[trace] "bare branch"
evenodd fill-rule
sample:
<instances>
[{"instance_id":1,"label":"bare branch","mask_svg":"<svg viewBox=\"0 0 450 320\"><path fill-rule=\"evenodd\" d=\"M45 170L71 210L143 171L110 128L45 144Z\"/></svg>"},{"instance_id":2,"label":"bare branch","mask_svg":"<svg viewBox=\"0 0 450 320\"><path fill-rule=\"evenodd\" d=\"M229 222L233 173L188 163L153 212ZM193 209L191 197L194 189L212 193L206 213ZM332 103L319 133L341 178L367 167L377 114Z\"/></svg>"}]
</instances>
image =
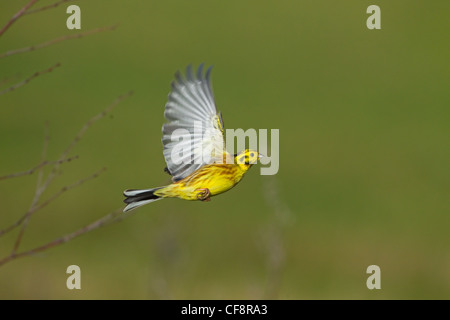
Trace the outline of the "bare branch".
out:
<instances>
[{"instance_id":1,"label":"bare branch","mask_svg":"<svg viewBox=\"0 0 450 320\"><path fill-rule=\"evenodd\" d=\"M67 242L81 235L111 223L118 222L129 216L122 214L122 207L82 228L33 249L26 251L18 252L29 221L33 214L47 206L64 193L80 185L89 180L96 178L104 169L97 172L86 178L80 180L70 185L65 186L44 201L40 202L43 194L47 189L56 176L60 174L59 167L65 162L70 161L78 157L68 157L68 155L74 147L80 140L88 129L97 121L104 117L119 103L124 99L130 96L132 91L118 98L109 106L103 111L89 120L81 129L73 140L56 161L49 161L47 158L47 151L49 143L48 127L45 128L45 135L41 158L41 162L33 168L23 172L15 173L0 177L1 180L32 174L37 171L39 172L34 197L28 210L19 220L9 227L0 231L0 236L20 226L21 228L11 252L8 256L0 260L0 266L8 262L18 258L32 255ZM115 30L118 25L115 25L107 27L99 28L76 34L64 36L39 44L19 49L13 50L0 54L0 59L12 55L37 50L67 40L84 37L92 34L109 30ZM24 15L43 11L48 9L57 7L62 4L72 0L60 0L46 6L33 10L28 10L39 0L31 0L8 21L0 30L0 36L4 34L18 19ZM0 91L0 95L7 93L25 85L35 78L43 74L48 73L61 65L58 63L53 66L45 70L36 72L32 75L24 80L4 90ZM44 179L44 167L52 164L53 168ZM3 86L9 79L5 79L1 83Z\"/></svg>"},{"instance_id":2,"label":"bare branch","mask_svg":"<svg viewBox=\"0 0 450 320\"><path fill-rule=\"evenodd\" d=\"M26 171L14 173L3 176L0 177L0 181L3 180L19 177L27 175L32 175L35 171L48 165L54 165L58 163L60 164L74 160L79 158L78 156L74 156L72 157L68 157L68 158L57 161L43 161L31 169Z\"/></svg>"},{"instance_id":3,"label":"bare branch","mask_svg":"<svg viewBox=\"0 0 450 320\"><path fill-rule=\"evenodd\" d=\"M83 136L85 133L94 123L103 118L110 112L111 112L113 108L125 99L129 97L133 94L133 91L129 91L129 92L123 95L118 97L115 101L100 113L93 117L86 123L85 124L78 133L72 142L62 154L61 153L60 159L62 159L66 158L68 154L71 150L79 141Z\"/></svg>"},{"instance_id":4,"label":"bare branch","mask_svg":"<svg viewBox=\"0 0 450 320\"><path fill-rule=\"evenodd\" d=\"M81 139L84 135L87 130L96 122L103 118L110 112L111 112L114 107L126 98L132 95L134 93L131 91L126 94L118 97L116 100L100 113L93 117L85 123L78 133L66 149L60 156L58 160L55 164L52 171L49 175L47 179L49 184L56 174L57 170L58 170L60 165L60 161L68 157L68 155L70 152Z\"/></svg>"},{"instance_id":5,"label":"bare branch","mask_svg":"<svg viewBox=\"0 0 450 320\"><path fill-rule=\"evenodd\" d=\"M46 157L49 141L48 124L46 121L45 125L45 129L44 142L41 157L41 162L34 167L26 171L9 174L4 176L0 176L0 181L12 178L20 177L25 175L29 175L33 174L37 170L39 170L39 176L37 186L38 189L41 184L42 180L42 168L48 165L63 164L61 163L69 162L73 160L78 159L78 156L69 157L64 159L62 159L55 161L50 161L46 160ZM1 236L1 231L0 234Z\"/></svg>"},{"instance_id":6,"label":"bare branch","mask_svg":"<svg viewBox=\"0 0 450 320\"><path fill-rule=\"evenodd\" d=\"M43 193L56 176L59 167L72 149L80 140L88 129L97 121L106 116L115 106L133 93L131 90L126 94L119 97L103 111L92 118L83 126L74 139L53 165L53 168L43 183L41 177L39 177L34 197L29 209L21 218L12 225L5 229L0 231L0 236L12 230L21 225L22 226L10 255L0 260L0 266L14 259L30 255L64 243L82 234L89 232L107 224L120 221L129 215L122 215L122 207L100 219L84 227L41 246L30 250L18 253L18 250L30 219L33 214L48 205L64 193L75 187L80 185L89 180L96 178L105 168L84 179L79 180L71 185L62 188L42 203L38 204ZM46 162L45 158L48 145L48 131L46 130L42 155L42 163L27 172L32 172L36 170L41 170L45 166L41 164Z\"/></svg>"},{"instance_id":7,"label":"bare branch","mask_svg":"<svg viewBox=\"0 0 450 320\"><path fill-rule=\"evenodd\" d=\"M39 192L41 183L42 181L43 173L42 169L48 162L46 158L49 140L48 128L48 124L46 121L45 125L44 140L41 156L41 163L37 166L28 171L15 174L8 175L1 178L10 178L24 175L25 174L32 174L35 170L39 170L39 174L37 183L35 196L33 200L31 208L33 207L34 203L38 200L37 196ZM5 229L0 231L0 236L13 229L22 223L23 219L19 219L19 221L9 227ZM24 218L28 215L26 215L22 218Z\"/></svg>"},{"instance_id":8,"label":"bare branch","mask_svg":"<svg viewBox=\"0 0 450 320\"><path fill-rule=\"evenodd\" d=\"M18 78L19 75L18 74L14 74L16 75L4 77L1 81L0 79L0 87L4 86L5 85L13 79Z\"/></svg>"},{"instance_id":9,"label":"bare branch","mask_svg":"<svg viewBox=\"0 0 450 320\"><path fill-rule=\"evenodd\" d=\"M30 250L18 253L12 253L8 256L0 260L0 266L15 259L23 257L32 255L67 242L79 236L104 226L117 222L121 221L126 218L133 214L122 214L123 207L117 209L109 214L73 232L56 239L45 244Z\"/></svg>"},{"instance_id":10,"label":"bare branch","mask_svg":"<svg viewBox=\"0 0 450 320\"><path fill-rule=\"evenodd\" d=\"M11 254L14 255L18 249L20 245L22 238L28 224L29 219L32 214L38 211L46 206L52 202L65 192L80 185L89 180L96 178L102 172L106 170L106 168L104 168L86 178L80 180L76 182L71 185L63 187L56 193L47 200L39 205L34 204L30 209L16 224L19 225L23 222L22 227L17 238Z\"/></svg>"},{"instance_id":11,"label":"bare branch","mask_svg":"<svg viewBox=\"0 0 450 320\"><path fill-rule=\"evenodd\" d=\"M47 152L50 138L49 135L49 126L48 121L46 121L44 127L44 141L43 148L41 154L41 160L42 162L46 161L47 156Z\"/></svg>"},{"instance_id":12,"label":"bare branch","mask_svg":"<svg viewBox=\"0 0 450 320\"><path fill-rule=\"evenodd\" d=\"M35 207L35 211L37 211L43 208L48 205L64 193L78 186L79 186L88 181L96 178L103 172L107 169L103 168L91 175L83 179L81 179L74 183L70 185L62 187L60 190L48 199L39 205Z\"/></svg>"},{"instance_id":13,"label":"bare branch","mask_svg":"<svg viewBox=\"0 0 450 320\"><path fill-rule=\"evenodd\" d=\"M74 1L72 0L61 0L57 2L43 7L32 10L29 10L24 13L24 15L31 14L42 11L49 9L58 7L59 5L65 3L65 2Z\"/></svg>"},{"instance_id":14,"label":"bare branch","mask_svg":"<svg viewBox=\"0 0 450 320\"><path fill-rule=\"evenodd\" d=\"M52 162L53 168L43 183L41 182L41 178L39 178L34 197L29 209L20 219L10 226L0 231L0 236L14 229L22 224L22 228L18 236L14 247L11 256L15 255L32 214L46 206L62 194L67 191L89 180L97 177L104 169L84 179L78 181L71 185L64 187L46 201L38 205L38 203L43 193L57 175L59 167L67 159L73 159L67 157L68 154L72 149L80 140L87 130L97 121L104 117L118 104L126 98L132 95L132 90L126 94L118 97L115 101L100 113L92 118L83 126L69 146L60 156L58 160ZM45 159L48 140L48 133L46 132L42 156ZM42 169L44 165L41 163L36 167L28 171L27 173L38 169Z\"/></svg>"},{"instance_id":15,"label":"bare branch","mask_svg":"<svg viewBox=\"0 0 450 320\"><path fill-rule=\"evenodd\" d=\"M39 201L40 194L42 194L44 190L43 188L40 192L43 176L43 167L40 167L38 173L38 177L36 185L36 189L37 191L35 194L35 198L34 198L32 203L31 208ZM50 138L49 137L48 121L47 123L46 121L45 126L44 141L42 150L41 155L41 161L43 162L47 161L47 152ZM29 223L25 220L25 224Z\"/></svg>"},{"instance_id":16,"label":"bare branch","mask_svg":"<svg viewBox=\"0 0 450 320\"><path fill-rule=\"evenodd\" d=\"M28 217L32 214L38 211L48 205L65 192L78 186L89 180L96 178L100 173L106 170L106 168L103 168L89 177L82 179L76 182L71 185L63 187L56 193L48 199L39 205L35 204L19 219L14 223L8 227L0 231L0 237L5 234L11 231L22 224L25 220Z\"/></svg>"},{"instance_id":17,"label":"bare branch","mask_svg":"<svg viewBox=\"0 0 450 320\"><path fill-rule=\"evenodd\" d=\"M39 183L36 189L35 195L29 210L27 212L19 221L13 224L17 226L23 223L21 231L17 239L16 244L13 250L13 254L17 248L24 231L32 214L37 211L35 208L42 194L57 175L57 171L63 159L66 159L69 153L76 144L78 143L85 133L94 123L103 118L118 104L133 93L132 90L126 94L119 97L110 105L100 113L95 116L88 121L81 129L70 144L55 163L52 170L48 175L46 180L41 186ZM10 227L6 229L9 231L14 228Z\"/></svg>"},{"instance_id":18,"label":"bare branch","mask_svg":"<svg viewBox=\"0 0 450 320\"><path fill-rule=\"evenodd\" d=\"M12 86L11 87L0 92L0 95L2 95L6 93L14 90L25 85L35 78L43 74L49 73L62 64L58 63L53 66L49 68L42 71L35 72L33 75L22 81Z\"/></svg>"},{"instance_id":19,"label":"bare branch","mask_svg":"<svg viewBox=\"0 0 450 320\"><path fill-rule=\"evenodd\" d=\"M33 6L38 0L32 0L27 4L14 15L6 24L0 31L0 37L10 28L12 24L25 14L27 10Z\"/></svg>"},{"instance_id":20,"label":"bare branch","mask_svg":"<svg viewBox=\"0 0 450 320\"><path fill-rule=\"evenodd\" d=\"M61 164L63 159L67 158L70 152L81 139L85 133L94 123L103 118L110 112L111 112L114 107L126 98L132 95L134 93L131 91L126 94L118 97L115 101L100 113L93 117L85 123L78 133L66 149L60 156L54 165L52 170L48 176L47 180L41 188L45 190L48 185L54 179Z\"/></svg>"},{"instance_id":21,"label":"bare branch","mask_svg":"<svg viewBox=\"0 0 450 320\"><path fill-rule=\"evenodd\" d=\"M24 232L32 213L33 213L34 208L38 202L40 197L46 188L41 186L43 177L43 166L39 170L38 178L36 187L36 191L29 209L25 215L23 221L23 227L18 236L15 246L13 247L12 254L14 254L17 249ZM46 122L45 127L44 142L41 156L42 160L40 161L46 161L46 156L48 147L49 139L48 129L48 125Z\"/></svg>"},{"instance_id":22,"label":"bare branch","mask_svg":"<svg viewBox=\"0 0 450 320\"><path fill-rule=\"evenodd\" d=\"M0 54L0 58L2 58L16 54L33 51L39 49L58 43L67 40L76 39L84 37L93 34L105 31L115 30L118 26L118 24L112 26L104 27L99 28L80 33L59 37L43 43L23 48L20 49L16 49Z\"/></svg>"}]
</instances>

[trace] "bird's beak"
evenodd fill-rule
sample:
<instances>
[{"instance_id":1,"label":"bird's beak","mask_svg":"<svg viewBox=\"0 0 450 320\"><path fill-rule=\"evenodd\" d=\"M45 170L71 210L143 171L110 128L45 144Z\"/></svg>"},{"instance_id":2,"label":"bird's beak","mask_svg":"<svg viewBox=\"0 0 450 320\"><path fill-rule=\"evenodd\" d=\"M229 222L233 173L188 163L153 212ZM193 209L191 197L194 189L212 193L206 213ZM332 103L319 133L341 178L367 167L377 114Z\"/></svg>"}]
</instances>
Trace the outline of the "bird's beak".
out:
<instances>
[{"instance_id":1,"label":"bird's beak","mask_svg":"<svg viewBox=\"0 0 450 320\"><path fill-rule=\"evenodd\" d=\"M262 159L260 158L265 158L266 156L260 153L258 155L258 160Z\"/></svg>"}]
</instances>

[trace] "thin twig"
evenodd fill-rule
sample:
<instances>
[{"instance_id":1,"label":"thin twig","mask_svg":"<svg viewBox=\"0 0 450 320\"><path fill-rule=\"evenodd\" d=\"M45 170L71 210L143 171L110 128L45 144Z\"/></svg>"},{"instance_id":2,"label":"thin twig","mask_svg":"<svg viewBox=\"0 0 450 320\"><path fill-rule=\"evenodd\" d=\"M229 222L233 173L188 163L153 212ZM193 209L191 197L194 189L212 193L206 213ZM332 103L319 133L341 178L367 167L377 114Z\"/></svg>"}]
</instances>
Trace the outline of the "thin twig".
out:
<instances>
[{"instance_id":1,"label":"thin twig","mask_svg":"<svg viewBox=\"0 0 450 320\"><path fill-rule=\"evenodd\" d=\"M61 4L67 2L72 1L74 0L61 0L57 2L43 7L32 10L29 10L24 13L24 15L31 14L42 11L49 9L58 7Z\"/></svg>"},{"instance_id":2,"label":"thin twig","mask_svg":"<svg viewBox=\"0 0 450 320\"><path fill-rule=\"evenodd\" d=\"M121 221L134 213L124 215L122 212L123 208L122 207L117 209L109 214L97 220L92 223L73 232L56 239L45 244L30 250L17 253L12 253L8 256L0 260L0 266L1 266L10 261L19 258L32 255L67 242L79 236L104 226Z\"/></svg>"},{"instance_id":3,"label":"thin twig","mask_svg":"<svg viewBox=\"0 0 450 320\"><path fill-rule=\"evenodd\" d=\"M15 246L13 248L12 253L13 255L16 251L20 242L30 217L33 212L34 208L38 202L41 196L45 189L42 185L43 173L43 167L39 168L39 172L36 187L36 191L31 204L28 211L25 215L23 221L23 225L16 242ZM49 142L48 125L46 122L45 128L44 141L41 156L41 161L46 161L46 156Z\"/></svg>"},{"instance_id":4,"label":"thin twig","mask_svg":"<svg viewBox=\"0 0 450 320\"><path fill-rule=\"evenodd\" d=\"M52 170L49 175L47 179L49 184L53 180L56 175L62 160L68 157L68 155L71 151L81 139L89 128L96 122L103 118L110 112L111 112L114 107L122 101L133 94L133 91L131 91L126 94L120 96L111 104L100 113L96 115L86 122L69 145L61 154L58 160L54 165Z\"/></svg>"},{"instance_id":5,"label":"thin twig","mask_svg":"<svg viewBox=\"0 0 450 320\"><path fill-rule=\"evenodd\" d=\"M38 0L32 0L27 4L14 15L6 24L0 31L0 36L2 36L2 34L6 32L6 30L10 28L12 24L25 14L28 9L35 4Z\"/></svg>"},{"instance_id":6,"label":"thin twig","mask_svg":"<svg viewBox=\"0 0 450 320\"><path fill-rule=\"evenodd\" d=\"M64 193L84 183L89 180L96 178L101 173L107 169L103 168L90 176L80 180L70 185L62 187L59 191L54 194L45 201L39 204L40 205L35 204L19 219L14 223L8 227L0 231L0 237L5 234L11 231L23 223L27 217L43 208L48 205L55 200ZM16 241L15 249L20 244L21 238L23 234L22 230Z\"/></svg>"},{"instance_id":7,"label":"thin twig","mask_svg":"<svg viewBox=\"0 0 450 320\"><path fill-rule=\"evenodd\" d=\"M53 165L58 163L60 164L72 161L73 160L78 159L78 156L72 156L74 157L69 157L65 159L57 161L43 161L36 166L29 170L21 172L14 173L3 176L0 177L0 181L3 180L19 177L27 175L31 175L37 170L44 167L49 165Z\"/></svg>"},{"instance_id":8,"label":"thin twig","mask_svg":"<svg viewBox=\"0 0 450 320\"><path fill-rule=\"evenodd\" d=\"M95 178L102 170L94 174L71 185L64 187L52 196L46 201L38 205L39 200L48 186L56 176L62 160L68 157L66 156L79 141L92 124L104 117L119 103L134 93L131 91L126 94L119 97L103 111L89 120L81 129L69 146L61 155L54 165L52 171L48 174L47 178L43 183L39 182L36 188L35 194L30 208L24 216L11 226L1 231L0 236L10 231L21 224L22 226L10 255L0 260L0 265L19 257L30 255L36 252L42 251L54 246L67 242L73 238L107 224L124 219L127 215L115 217L122 212L122 208L119 209L87 226L72 233L57 239L40 247L28 251L17 253L25 231L32 214L46 206L62 194L67 191L83 183L88 180ZM48 134L46 134L42 155L45 157L48 140Z\"/></svg>"},{"instance_id":9,"label":"thin twig","mask_svg":"<svg viewBox=\"0 0 450 320\"><path fill-rule=\"evenodd\" d=\"M48 122L45 122L44 131L45 131L44 136L44 142L41 154L41 162L46 162L47 160L47 152L50 138L49 135L49 131ZM43 177L43 165L42 167L37 170L39 170L38 175L38 179L36 188L39 188L41 185Z\"/></svg>"},{"instance_id":10,"label":"thin twig","mask_svg":"<svg viewBox=\"0 0 450 320\"><path fill-rule=\"evenodd\" d=\"M68 157L68 155L71 151L81 139L89 128L96 122L103 118L110 112L111 112L114 107L126 98L132 95L133 93L132 91L128 92L128 93L118 97L116 100L100 113L88 120L79 131L75 137L69 145L61 154L58 160L55 164L47 179L49 181L47 184L51 182L56 175L60 165L60 161Z\"/></svg>"},{"instance_id":11,"label":"thin twig","mask_svg":"<svg viewBox=\"0 0 450 320\"><path fill-rule=\"evenodd\" d=\"M81 129L70 144L62 154L58 160L53 167L53 169L48 175L46 180L43 185L36 188L35 196L29 210L25 215L25 217L22 223L22 227L20 232L17 238L16 243L11 254L15 254L20 244L23 235L30 219L32 214L37 211L33 209L36 205L41 195L56 176L60 165L59 161L66 158L74 146L78 143L85 133L94 123L103 118L118 104L123 100L128 97L133 93L131 90L130 92L117 98L115 101L104 110L89 120Z\"/></svg>"},{"instance_id":12,"label":"thin twig","mask_svg":"<svg viewBox=\"0 0 450 320\"><path fill-rule=\"evenodd\" d=\"M49 124L47 120L44 125L44 142L43 149L41 155L41 160L44 161L46 160L48 147L50 139L49 132Z\"/></svg>"},{"instance_id":13,"label":"thin twig","mask_svg":"<svg viewBox=\"0 0 450 320\"><path fill-rule=\"evenodd\" d=\"M115 101L100 113L93 117L86 123L85 124L78 133L72 142L67 148L61 155L61 159L65 158L74 146L75 146L85 133L94 123L103 118L117 105L125 99L129 97L133 94L133 91L129 91L129 92L123 95L118 97Z\"/></svg>"},{"instance_id":14,"label":"thin twig","mask_svg":"<svg viewBox=\"0 0 450 320\"><path fill-rule=\"evenodd\" d=\"M41 154L41 163L37 166L26 172L24 172L8 175L1 178L9 178L21 176L27 174L32 174L34 171L39 170L39 173L37 182L35 195L31 205L29 211L33 208L39 199L42 189L41 185L43 176L43 167L49 163L46 159L49 140L48 124L46 121L44 129L44 141ZM24 216L11 226L5 229L0 231L0 236L15 228L17 226L21 224L28 215L28 211Z\"/></svg>"},{"instance_id":15,"label":"thin twig","mask_svg":"<svg viewBox=\"0 0 450 320\"><path fill-rule=\"evenodd\" d=\"M100 174L106 170L106 168L102 168L102 169L89 176L74 183L70 185L62 187L62 188L48 199L37 206L35 207L35 211L41 210L43 208L48 205L64 193L90 180L97 178Z\"/></svg>"},{"instance_id":16,"label":"thin twig","mask_svg":"<svg viewBox=\"0 0 450 320\"><path fill-rule=\"evenodd\" d=\"M58 43L67 40L73 39L80 38L93 34L105 31L114 30L118 27L118 24L112 25L114 26L103 27L87 31L82 33L78 33L70 35L62 36L40 44L35 45L19 49L10 50L2 54L0 54L0 58L2 58L16 54L33 51L39 49Z\"/></svg>"},{"instance_id":17,"label":"thin twig","mask_svg":"<svg viewBox=\"0 0 450 320\"><path fill-rule=\"evenodd\" d=\"M12 80L10 79L17 78L18 76L18 74L17 74L13 76L8 76L4 78L1 80L0 81L0 87L4 86L5 85L10 81Z\"/></svg>"},{"instance_id":18,"label":"thin twig","mask_svg":"<svg viewBox=\"0 0 450 320\"><path fill-rule=\"evenodd\" d=\"M43 167L41 167L40 169L39 167L38 177L36 186L36 190L32 203L30 207L30 211L37 204L41 195L44 191L46 189L42 186L43 174ZM47 161L47 152L50 138L49 137L49 133L48 124L46 121L44 128L44 141L41 154L41 162L43 162ZM26 223L29 221L25 221Z\"/></svg>"},{"instance_id":19,"label":"thin twig","mask_svg":"<svg viewBox=\"0 0 450 320\"><path fill-rule=\"evenodd\" d=\"M0 92L0 95L2 95L6 93L14 90L25 85L35 78L43 74L51 72L54 69L60 66L62 64L58 63L51 67L42 71L35 72L35 73L26 79L12 86L11 87Z\"/></svg>"},{"instance_id":20,"label":"thin twig","mask_svg":"<svg viewBox=\"0 0 450 320\"><path fill-rule=\"evenodd\" d=\"M42 194L55 177L60 165L67 159L72 159L67 157L68 154L72 149L80 140L88 129L97 121L101 119L107 115L115 106L125 99L133 94L133 91L128 92L128 93L118 97L115 101L100 113L93 117L87 122L86 122L72 141L69 146L60 156L58 160L51 162L54 166L52 170L47 177L46 181L42 185L38 185L36 189L34 198L31 206L27 213L17 221L13 224L7 228L0 230L0 236L12 230L18 226L33 214L37 210L32 210L36 205L37 202ZM40 163L38 166L24 173L25 175L29 172L34 171L39 168L44 166ZM44 149L46 144L44 141Z\"/></svg>"},{"instance_id":21,"label":"thin twig","mask_svg":"<svg viewBox=\"0 0 450 320\"><path fill-rule=\"evenodd\" d=\"M30 210L25 213L22 217L13 224L7 228L0 231L0 236L12 230L16 227L20 225L29 215L40 210L55 200L64 193L84 183L97 177L107 168L103 168L95 173L70 185L62 187L61 189L46 200L38 205L35 205L32 209L33 212ZM20 243L19 236L16 242Z\"/></svg>"}]
</instances>

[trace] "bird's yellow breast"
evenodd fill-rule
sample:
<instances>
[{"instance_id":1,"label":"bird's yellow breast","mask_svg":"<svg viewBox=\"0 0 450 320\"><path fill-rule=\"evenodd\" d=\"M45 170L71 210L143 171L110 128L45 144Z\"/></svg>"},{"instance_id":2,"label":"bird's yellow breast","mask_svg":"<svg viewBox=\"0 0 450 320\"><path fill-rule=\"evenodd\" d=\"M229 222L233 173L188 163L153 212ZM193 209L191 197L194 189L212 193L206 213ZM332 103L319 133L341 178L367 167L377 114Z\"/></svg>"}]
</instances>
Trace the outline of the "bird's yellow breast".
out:
<instances>
[{"instance_id":1,"label":"bird's yellow breast","mask_svg":"<svg viewBox=\"0 0 450 320\"><path fill-rule=\"evenodd\" d=\"M155 192L158 196L167 197L176 197L188 200L197 200L198 189L209 189L211 196L213 196L227 191L235 186L240 181L247 170L243 170L240 165L232 164L213 164L209 165L205 165L187 177Z\"/></svg>"}]
</instances>

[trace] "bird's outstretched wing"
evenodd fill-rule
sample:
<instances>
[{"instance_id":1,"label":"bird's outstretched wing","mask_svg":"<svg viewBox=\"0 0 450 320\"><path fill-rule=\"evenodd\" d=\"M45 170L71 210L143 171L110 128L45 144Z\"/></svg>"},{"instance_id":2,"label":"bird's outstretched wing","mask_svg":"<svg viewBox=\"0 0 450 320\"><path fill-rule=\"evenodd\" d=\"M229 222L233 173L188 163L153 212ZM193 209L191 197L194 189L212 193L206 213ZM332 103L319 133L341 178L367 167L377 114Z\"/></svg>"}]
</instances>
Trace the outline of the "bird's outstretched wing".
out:
<instances>
[{"instance_id":1,"label":"bird's outstretched wing","mask_svg":"<svg viewBox=\"0 0 450 320\"><path fill-rule=\"evenodd\" d=\"M204 165L223 160L225 145L223 132L224 128L221 114L217 112L210 79L211 67L207 69L206 73L203 72L203 64L201 64L194 75L190 64L186 70L186 77L182 76L179 71L175 75L176 80L172 82L172 90L169 95L164 114L167 121L162 128L163 135L162 140L164 148L163 152L168 171L173 177L173 181L181 180Z\"/></svg>"}]
</instances>

